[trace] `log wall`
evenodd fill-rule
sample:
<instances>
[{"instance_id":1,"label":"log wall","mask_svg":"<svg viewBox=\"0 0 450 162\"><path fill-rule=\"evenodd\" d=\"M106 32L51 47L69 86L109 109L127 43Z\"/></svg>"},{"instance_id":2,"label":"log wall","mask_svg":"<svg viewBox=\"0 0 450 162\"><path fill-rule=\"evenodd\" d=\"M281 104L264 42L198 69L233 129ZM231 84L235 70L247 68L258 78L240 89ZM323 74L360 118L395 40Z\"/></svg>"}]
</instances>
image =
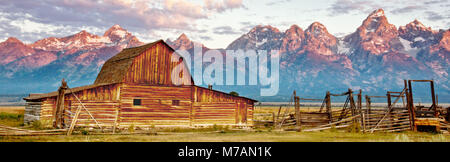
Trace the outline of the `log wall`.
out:
<instances>
[{"instance_id":1,"label":"log wall","mask_svg":"<svg viewBox=\"0 0 450 162\"><path fill-rule=\"evenodd\" d=\"M107 114L111 114L111 112L98 111L98 109L103 109L108 110L112 103L119 103L120 84L111 84L113 85L108 85L91 88L78 91L74 93L83 103L88 110L92 110L93 116L101 116ZM40 122L46 125L52 125L54 119L54 115L56 107L56 97L47 97L38 102L32 101L27 101L27 106L28 111L26 111L24 116L27 116L27 121L24 123L28 123L34 120L40 120ZM75 113L76 108L78 107L79 103L75 96L70 93L65 95L64 108L64 116L66 125L70 123L71 119L71 113ZM85 120L85 111L82 111L80 121ZM96 124L92 119L91 123L86 124ZM87 123L79 122L81 123L85 124Z\"/></svg>"},{"instance_id":2,"label":"log wall","mask_svg":"<svg viewBox=\"0 0 450 162\"><path fill-rule=\"evenodd\" d=\"M56 97L51 97L43 100L42 103L43 103L41 107L40 118L41 123L49 125L47 124L51 124L50 125L53 123L55 110L56 108Z\"/></svg>"},{"instance_id":3,"label":"log wall","mask_svg":"<svg viewBox=\"0 0 450 162\"><path fill-rule=\"evenodd\" d=\"M236 119L237 115L238 115L236 110L238 105L237 103L233 102L198 102L193 104L194 109L193 107L193 119L194 124L236 124L238 120Z\"/></svg>"},{"instance_id":4,"label":"log wall","mask_svg":"<svg viewBox=\"0 0 450 162\"><path fill-rule=\"evenodd\" d=\"M120 113L120 125L123 126L137 125L141 126L164 125L189 125L190 120L191 100L191 87L158 86L132 85L125 84L122 88L121 92ZM133 105L133 99L141 99L141 105L139 106ZM180 105L173 105L173 100L178 100Z\"/></svg>"},{"instance_id":5,"label":"log wall","mask_svg":"<svg viewBox=\"0 0 450 162\"><path fill-rule=\"evenodd\" d=\"M108 85L100 86L75 92L74 93L80 100L89 101L87 100L94 101L118 101L120 98L119 94L120 92L120 85L122 84L112 84ZM73 101L77 101L77 99L70 93L65 95L65 100ZM66 91L70 92L70 89Z\"/></svg>"},{"instance_id":6,"label":"log wall","mask_svg":"<svg viewBox=\"0 0 450 162\"><path fill-rule=\"evenodd\" d=\"M41 102L26 102L24 116L24 123L30 123L32 122L40 119L41 109L43 103Z\"/></svg>"},{"instance_id":7,"label":"log wall","mask_svg":"<svg viewBox=\"0 0 450 162\"><path fill-rule=\"evenodd\" d=\"M97 87L74 92L88 110L101 125L105 127L111 127L115 124L120 127L128 127L132 125L145 127L158 125L159 126L187 126L221 124L231 125L240 124L249 125L253 124L253 101L244 98L232 96L224 93L195 86L166 86L127 84L124 83ZM40 102L28 102L27 119L37 119L49 124L53 123L56 104L56 97L45 98ZM77 99L71 94L66 94L65 99L64 123L69 126L77 109L82 106ZM82 110L76 126L96 126L95 121L88 114L85 110ZM141 105L133 105L133 99L141 99ZM36 111L39 115L29 116Z\"/></svg>"},{"instance_id":8,"label":"log wall","mask_svg":"<svg viewBox=\"0 0 450 162\"><path fill-rule=\"evenodd\" d=\"M116 117L118 117L119 105L119 101L97 100L82 100L84 107L90 112L88 113L85 109L81 109L76 125L78 127L96 127L97 125L95 121L90 117L89 113L92 115L99 124L100 126L105 127L113 127L114 123L116 123ZM71 124L73 118L78 108L82 108L82 105L78 102L74 102L72 101L71 105L68 109L66 106L64 117L65 122L64 122L67 126Z\"/></svg>"},{"instance_id":9,"label":"log wall","mask_svg":"<svg viewBox=\"0 0 450 162\"><path fill-rule=\"evenodd\" d=\"M242 124L253 125L253 118L254 104L251 100L240 97L232 96L228 94L221 92L201 87L193 86L193 98L195 105L194 111L202 111L202 118L206 118L203 112L207 111L211 118L214 118L220 116L220 118L214 120L210 119L195 120L195 123L224 124ZM231 116L231 109L234 109L233 116Z\"/></svg>"}]
</instances>

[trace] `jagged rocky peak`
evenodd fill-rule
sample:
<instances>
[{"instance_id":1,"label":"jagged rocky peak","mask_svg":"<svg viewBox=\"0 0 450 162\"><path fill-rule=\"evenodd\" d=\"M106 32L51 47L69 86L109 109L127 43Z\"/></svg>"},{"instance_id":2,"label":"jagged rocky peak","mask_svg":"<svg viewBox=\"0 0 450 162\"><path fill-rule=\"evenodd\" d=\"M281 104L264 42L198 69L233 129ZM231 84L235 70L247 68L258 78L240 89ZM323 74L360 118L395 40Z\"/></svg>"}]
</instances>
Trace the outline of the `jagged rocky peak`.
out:
<instances>
[{"instance_id":1,"label":"jagged rocky peak","mask_svg":"<svg viewBox=\"0 0 450 162\"><path fill-rule=\"evenodd\" d=\"M335 54L336 50L337 41L336 37L335 37L329 33L324 25L318 22L313 22L305 31L306 46L305 47L308 52L316 54L327 55L331 55Z\"/></svg>"},{"instance_id":2,"label":"jagged rocky peak","mask_svg":"<svg viewBox=\"0 0 450 162\"><path fill-rule=\"evenodd\" d=\"M83 43L87 43L89 40L89 38L99 37L98 36L90 33L85 30L84 30L80 31L80 32L68 37L68 39L72 39L74 41L79 40L83 42Z\"/></svg>"},{"instance_id":3,"label":"jagged rocky peak","mask_svg":"<svg viewBox=\"0 0 450 162\"><path fill-rule=\"evenodd\" d=\"M123 29L120 25L116 24L117 25L114 25L111 27L106 31L105 32L103 36L117 35L121 35L121 34L123 35L129 32L126 31L128 30Z\"/></svg>"},{"instance_id":4,"label":"jagged rocky peak","mask_svg":"<svg viewBox=\"0 0 450 162\"><path fill-rule=\"evenodd\" d=\"M177 49L183 50L187 50L193 48L194 45L193 42L189 39L185 33L183 33L174 41L170 41L170 39L169 38L167 42L165 42L172 46L172 48Z\"/></svg>"},{"instance_id":5,"label":"jagged rocky peak","mask_svg":"<svg viewBox=\"0 0 450 162\"><path fill-rule=\"evenodd\" d=\"M415 20L411 22L404 26L400 26L399 28L399 32L400 34L404 34L410 32L419 33L419 32L436 33L436 31L434 31L430 28L432 27L427 27L421 23L421 22L416 19Z\"/></svg>"},{"instance_id":6,"label":"jagged rocky peak","mask_svg":"<svg viewBox=\"0 0 450 162\"><path fill-rule=\"evenodd\" d=\"M394 25L389 23L382 9L379 9L374 11L364 20L362 24L355 33L351 34L344 38L344 41L349 43L359 49L365 51L367 51L372 54L379 55L388 52L392 50L399 50L403 47L398 39L398 31Z\"/></svg>"},{"instance_id":7,"label":"jagged rocky peak","mask_svg":"<svg viewBox=\"0 0 450 162\"><path fill-rule=\"evenodd\" d=\"M300 49L303 43L302 43L304 40L304 31L298 26L294 24L290 28L285 31L280 51L282 53L288 52L292 52L297 50Z\"/></svg>"},{"instance_id":8,"label":"jagged rocky peak","mask_svg":"<svg viewBox=\"0 0 450 162\"><path fill-rule=\"evenodd\" d=\"M258 49L262 50L279 49L281 44L281 40L283 36L283 33L281 32L276 28L269 25L258 25L250 30L250 31L231 43L226 49L234 50L241 49Z\"/></svg>"},{"instance_id":9,"label":"jagged rocky peak","mask_svg":"<svg viewBox=\"0 0 450 162\"><path fill-rule=\"evenodd\" d=\"M441 34L439 42L440 43L434 46L430 49L430 52L438 51L439 50L445 58L450 65L450 59L449 61L450 55L450 29L448 29L446 30L441 32L440 34Z\"/></svg>"},{"instance_id":10,"label":"jagged rocky peak","mask_svg":"<svg viewBox=\"0 0 450 162\"><path fill-rule=\"evenodd\" d=\"M359 29L363 33L377 33L379 34L392 32L396 35L397 31L394 25L389 23L384 13L384 11L383 9L379 9L374 11L363 21L363 22Z\"/></svg>"},{"instance_id":11,"label":"jagged rocky peak","mask_svg":"<svg viewBox=\"0 0 450 162\"><path fill-rule=\"evenodd\" d=\"M437 43L438 39L438 32L431 29L431 27L427 27L421 23L421 22L416 19L415 20L411 22L404 26L400 26L398 31L401 38L413 42L424 42L422 43L417 43L423 45L433 43Z\"/></svg>"},{"instance_id":12,"label":"jagged rocky peak","mask_svg":"<svg viewBox=\"0 0 450 162\"><path fill-rule=\"evenodd\" d=\"M262 32L278 32L276 33L280 32L277 28L273 27L270 25L264 25L266 26L261 25L257 25L257 26L251 29L249 33Z\"/></svg>"},{"instance_id":13,"label":"jagged rocky peak","mask_svg":"<svg viewBox=\"0 0 450 162\"><path fill-rule=\"evenodd\" d=\"M385 17L384 10L380 8L380 9L375 10L368 16L374 18L381 17Z\"/></svg>"},{"instance_id":14,"label":"jagged rocky peak","mask_svg":"<svg viewBox=\"0 0 450 162\"><path fill-rule=\"evenodd\" d=\"M11 48L9 49L14 50L14 48L19 48L16 50L20 50L22 48L28 48L32 49L29 46L18 39L14 37L9 37L8 39L3 42L0 42L0 47ZM1 52L0 55L2 54Z\"/></svg>"},{"instance_id":15,"label":"jagged rocky peak","mask_svg":"<svg viewBox=\"0 0 450 162\"><path fill-rule=\"evenodd\" d=\"M251 39L258 40L256 41L261 41L264 39L271 38L269 37L275 38L279 38L281 33L278 29L269 25L264 25L266 26L260 25L258 25L250 30L247 34L247 36Z\"/></svg>"},{"instance_id":16,"label":"jagged rocky peak","mask_svg":"<svg viewBox=\"0 0 450 162\"><path fill-rule=\"evenodd\" d=\"M408 24L407 23L407 27L411 28L412 29L421 30L425 31L426 30L431 31L431 27L427 27L422 24L421 22L416 19L415 20L411 22Z\"/></svg>"},{"instance_id":17,"label":"jagged rocky peak","mask_svg":"<svg viewBox=\"0 0 450 162\"><path fill-rule=\"evenodd\" d=\"M313 22L306 30L305 32L309 34L313 34L314 36L318 36L322 34L329 34L325 26L322 24L318 22Z\"/></svg>"},{"instance_id":18,"label":"jagged rocky peak","mask_svg":"<svg viewBox=\"0 0 450 162\"><path fill-rule=\"evenodd\" d=\"M114 25L105 32L103 36L105 37L109 37L112 42L119 42L124 39L125 39L130 36L131 36L131 33L130 33L126 30L121 27L122 26L115 24L117 25Z\"/></svg>"},{"instance_id":19,"label":"jagged rocky peak","mask_svg":"<svg viewBox=\"0 0 450 162\"><path fill-rule=\"evenodd\" d=\"M4 65L13 61L20 58L34 54L35 52L32 48L22 42L16 38L14 37L10 37L5 41L0 43L0 65Z\"/></svg>"},{"instance_id":20,"label":"jagged rocky peak","mask_svg":"<svg viewBox=\"0 0 450 162\"><path fill-rule=\"evenodd\" d=\"M7 43L22 43L20 40L14 37L10 37L4 42Z\"/></svg>"},{"instance_id":21,"label":"jagged rocky peak","mask_svg":"<svg viewBox=\"0 0 450 162\"><path fill-rule=\"evenodd\" d=\"M285 31L285 37L298 37L302 35L303 35L303 29L297 25L295 24L293 25L291 25L290 28Z\"/></svg>"},{"instance_id":22,"label":"jagged rocky peak","mask_svg":"<svg viewBox=\"0 0 450 162\"><path fill-rule=\"evenodd\" d=\"M177 39L176 41L183 42L185 42L190 43L191 41L187 36L185 33L182 33Z\"/></svg>"}]
</instances>

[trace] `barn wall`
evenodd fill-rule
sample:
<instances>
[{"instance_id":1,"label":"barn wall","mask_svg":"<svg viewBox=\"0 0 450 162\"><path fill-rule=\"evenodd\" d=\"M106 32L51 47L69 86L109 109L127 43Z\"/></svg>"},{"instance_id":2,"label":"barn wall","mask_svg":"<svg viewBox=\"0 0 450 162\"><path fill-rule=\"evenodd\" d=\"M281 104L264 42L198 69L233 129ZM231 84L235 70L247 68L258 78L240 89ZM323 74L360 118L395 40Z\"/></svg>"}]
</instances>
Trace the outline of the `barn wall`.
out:
<instances>
[{"instance_id":1,"label":"barn wall","mask_svg":"<svg viewBox=\"0 0 450 162\"><path fill-rule=\"evenodd\" d=\"M174 53L171 49L162 43L158 43L144 52L144 53L134 58L133 62L124 78L124 82L128 83L141 84L166 85L173 85L171 78L172 70L177 66L178 62L172 62L171 58ZM185 77L185 81L191 81L191 77L188 70L186 70Z\"/></svg>"},{"instance_id":2,"label":"barn wall","mask_svg":"<svg viewBox=\"0 0 450 162\"><path fill-rule=\"evenodd\" d=\"M119 99L120 84L112 84L110 85L106 85L93 88L89 89L87 89L75 92L73 93L81 100L88 101L86 100L93 101L118 101ZM76 101L78 100L71 94L66 94L65 96L65 100Z\"/></svg>"},{"instance_id":3,"label":"barn wall","mask_svg":"<svg viewBox=\"0 0 450 162\"><path fill-rule=\"evenodd\" d=\"M135 85L124 84L121 90L120 115L120 126L124 127L132 125L141 126L164 125L189 125L190 120L191 98L191 87L187 86L180 87L170 86ZM139 106L133 105L133 99L141 99L142 105ZM179 100L179 107L172 104L172 100Z\"/></svg>"},{"instance_id":4,"label":"barn wall","mask_svg":"<svg viewBox=\"0 0 450 162\"><path fill-rule=\"evenodd\" d=\"M102 126L111 127L115 124L121 127L127 127L131 125L140 126L167 125L178 126L224 124L232 125L237 124L244 124L251 125L253 117L253 102L247 99L233 96L204 88L195 86L162 86L148 85L126 84L116 84L79 91L75 93L80 99L83 104ZM45 98L40 102L33 103L35 108L39 108L39 115L31 117L28 119L37 118L43 122L50 124L53 122L56 105L56 97ZM81 106L74 96L70 94L66 94L65 99L65 123L69 125L78 107ZM95 121L91 119L87 112L83 110L80 115L76 126L95 126ZM133 105L133 99L141 99L142 105L139 106ZM173 100L179 100L179 105L173 105ZM38 109L26 111L32 113Z\"/></svg>"},{"instance_id":5,"label":"barn wall","mask_svg":"<svg viewBox=\"0 0 450 162\"><path fill-rule=\"evenodd\" d=\"M103 117L108 115L115 114L119 104L120 84L111 84L113 85L108 85L96 87L75 92L74 93L81 101L84 105L91 113L95 117L103 118ZM40 102L32 101L27 101L26 111L24 117L27 116L25 123L28 123L37 120L46 125L52 125L54 119L54 115L56 107L56 97L49 97L43 98ZM69 115L73 116L79 103L75 96L69 93L65 95L64 107L65 111L64 115L66 124L70 124L72 118ZM81 111L79 119L80 123L77 123L78 126L83 125L95 124L94 120L89 120L90 123L82 122L86 119L87 111ZM114 111L109 108L115 107ZM105 124L111 124L108 123L105 120Z\"/></svg>"},{"instance_id":6,"label":"barn wall","mask_svg":"<svg viewBox=\"0 0 450 162\"><path fill-rule=\"evenodd\" d=\"M52 125L54 118L53 114L55 110L56 106L56 97L49 97L51 98L46 98L42 100L42 102L40 114L39 120L42 124L47 125Z\"/></svg>"},{"instance_id":7,"label":"barn wall","mask_svg":"<svg viewBox=\"0 0 450 162\"><path fill-rule=\"evenodd\" d=\"M30 123L32 122L40 119L41 109L43 103L39 101L28 101L27 103L26 101L24 116L24 123Z\"/></svg>"},{"instance_id":8,"label":"barn wall","mask_svg":"<svg viewBox=\"0 0 450 162\"><path fill-rule=\"evenodd\" d=\"M207 125L214 124L235 124L236 122L236 113L237 103L233 102L196 102L193 106L193 124L198 125L209 124Z\"/></svg>"},{"instance_id":9,"label":"barn wall","mask_svg":"<svg viewBox=\"0 0 450 162\"><path fill-rule=\"evenodd\" d=\"M244 98L232 96L228 94L223 93L212 90L206 88L194 86L193 88L194 108L193 110L194 124L244 124L251 125L253 122L253 101Z\"/></svg>"},{"instance_id":10,"label":"barn wall","mask_svg":"<svg viewBox=\"0 0 450 162\"><path fill-rule=\"evenodd\" d=\"M119 106L120 92L120 84L112 84L110 85L106 85L84 90L79 91L74 93L81 101L86 109L87 109L102 127L112 127L115 121L117 114ZM72 117L75 115L77 108L82 108L82 106L73 94L65 94L65 108L64 121L67 126L72 122ZM77 125L75 126L96 126L96 122L89 116L88 112L82 109L78 118Z\"/></svg>"},{"instance_id":11,"label":"barn wall","mask_svg":"<svg viewBox=\"0 0 450 162\"><path fill-rule=\"evenodd\" d=\"M83 109L80 112L77 122L76 126L80 127L87 126L92 126L96 127L97 125L95 121L90 117L89 112L93 116L100 126L105 127L113 127L116 122L116 118L118 117L119 109L119 101L111 101L105 100L101 101L97 100L81 100L86 109L88 109L89 113ZM70 125L72 121L73 116L76 112L78 108L82 108L82 105L78 102L70 101L72 102L70 107L66 108L64 118L66 125ZM72 112L72 114L68 113L68 111Z\"/></svg>"}]
</instances>

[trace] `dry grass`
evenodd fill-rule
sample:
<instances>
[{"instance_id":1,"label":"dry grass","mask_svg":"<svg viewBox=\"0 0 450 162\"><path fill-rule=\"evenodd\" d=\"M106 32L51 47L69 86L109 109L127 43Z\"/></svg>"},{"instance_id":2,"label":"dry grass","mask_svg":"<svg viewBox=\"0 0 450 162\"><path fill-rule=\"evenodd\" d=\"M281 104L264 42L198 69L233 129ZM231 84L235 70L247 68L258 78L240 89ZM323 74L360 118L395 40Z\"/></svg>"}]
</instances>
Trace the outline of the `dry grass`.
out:
<instances>
[{"instance_id":1,"label":"dry grass","mask_svg":"<svg viewBox=\"0 0 450 162\"><path fill-rule=\"evenodd\" d=\"M25 107L23 106L0 106L0 112L11 113L23 114L24 112Z\"/></svg>"},{"instance_id":2,"label":"dry grass","mask_svg":"<svg viewBox=\"0 0 450 162\"><path fill-rule=\"evenodd\" d=\"M82 142L450 142L450 136L441 134L419 133L415 132L393 133L382 133L366 134L358 133L336 132L275 132L263 131L257 132L236 131L232 132L162 132L152 135L80 135L66 136L62 135L54 136L10 136L0 137L0 142Z\"/></svg>"},{"instance_id":3,"label":"dry grass","mask_svg":"<svg viewBox=\"0 0 450 162\"><path fill-rule=\"evenodd\" d=\"M0 136L0 142L157 142L174 142L178 141L183 142L450 142L450 135L446 134L439 134L412 132L392 133L372 133L374 134L352 133L332 130L319 132L292 132L276 131L271 129L239 130L233 130L227 127L214 126L209 128L195 130L178 128L162 129L155 128L148 130L149 134L137 135L84 135L80 133L70 136L61 135L45 136ZM21 118L20 116L23 112L23 107L0 107L0 112L6 114L6 118L0 120L0 124L5 124L13 126L23 123L23 114ZM273 107L261 108L257 107L254 113L265 113L279 110Z\"/></svg>"}]
</instances>

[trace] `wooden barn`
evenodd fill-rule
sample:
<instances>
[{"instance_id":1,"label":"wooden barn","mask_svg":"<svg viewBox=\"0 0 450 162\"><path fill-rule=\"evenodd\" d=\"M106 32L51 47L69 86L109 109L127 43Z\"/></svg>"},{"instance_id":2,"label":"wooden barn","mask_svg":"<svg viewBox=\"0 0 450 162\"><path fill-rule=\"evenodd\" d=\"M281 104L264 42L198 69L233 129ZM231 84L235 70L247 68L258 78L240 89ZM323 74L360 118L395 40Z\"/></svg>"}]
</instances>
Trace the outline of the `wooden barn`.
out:
<instances>
[{"instance_id":1,"label":"wooden barn","mask_svg":"<svg viewBox=\"0 0 450 162\"><path fill-rule=\"evenodd\" d=\"M252 125L253 112L255 100L243 97L235 96L209 88L205 88L195 85L188 70L186 70L187 80L180 80L184 83L180 85L173 84L171 80L172 69L181 64L185 66L183 61L171 62L171 55L178 55L172 48L163 41L159 40L142 46L125 49L105 62L93 85L65 89L64 83L58 91L44 94L30 94L26 99L25 122L29 123L38 120L44 123L51 123L57 127L68 127L73 120L74 116L78 116L76 126L89 126L100 125L104 127L128 127L132 125L141 127L154 126L196 126L217 124L218 125L235 125L248 126ZM75 115L79 108L83 108L78 115ZM183 70L179 75L185 75Z\"/></svg>"}]
</instances>

